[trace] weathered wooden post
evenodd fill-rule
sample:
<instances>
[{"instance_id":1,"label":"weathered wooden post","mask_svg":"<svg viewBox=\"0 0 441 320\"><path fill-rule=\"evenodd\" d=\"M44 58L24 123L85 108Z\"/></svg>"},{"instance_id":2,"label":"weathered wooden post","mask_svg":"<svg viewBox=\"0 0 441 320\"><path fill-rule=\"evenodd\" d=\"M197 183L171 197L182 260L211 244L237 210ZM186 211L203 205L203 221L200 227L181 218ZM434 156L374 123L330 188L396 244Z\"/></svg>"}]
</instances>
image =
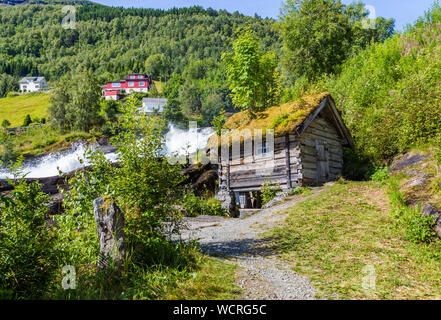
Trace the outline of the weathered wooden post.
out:
<instances>
[{"instance_id":1,"label":"weathered wooden post","mask_svg":"<svg viewBox=\"0 0 441 320\"><path fill-rule=\"evenodd\" d=\"M126 256L126 247L124 229L124 214L115 203L113 199L109 197L99 197L93 201L94 214L100 246L100 253L98 265L98 270L103 270L111 266L118 268L121 266Z\"/></svg>"}]
</instances>

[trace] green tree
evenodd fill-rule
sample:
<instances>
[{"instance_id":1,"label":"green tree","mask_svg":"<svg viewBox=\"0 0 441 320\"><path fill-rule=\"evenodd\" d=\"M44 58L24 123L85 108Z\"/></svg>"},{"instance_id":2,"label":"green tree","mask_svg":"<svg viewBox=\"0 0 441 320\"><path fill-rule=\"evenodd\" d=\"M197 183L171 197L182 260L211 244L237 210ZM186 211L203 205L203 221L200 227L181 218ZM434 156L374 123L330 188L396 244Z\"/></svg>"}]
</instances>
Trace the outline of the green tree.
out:
<instances>
[{"instance_id":1,"label":"green tree","mask_svg":"<svg viewBox=\"0 0 441 320\"><path fill-rule=\"evenodd\" d=\"M7 119L4 119L2 122L1 126L6 130L11 124Z\"/></svg>"},{"instance_id":2,"label":"green tree","mask_svg":"<svg viewBox=\"0 0 441 320\"><path fill-rule=\"evenodd\" d=\"M363 22L367 17L368 13L361 2L346 7L338 0L287 0L282 10L278 26L284 43L284 54L283 63L288 80L293 82L299 78L315 79L324 74L329 75L338 71L339 66L358 49L364 48L372 41L383 41L393 33L394 21L381 18L376 19L374 29L363 27Z\"/></svg>"},{"instance_id":3,"label":"green tree","mask_svg":"<svg viewBox=\"0 0 441 320\"><path fill-rule=\"evenodd\" d=\"M166 69L165 60L163 54L155 54L148 57L145 62L145 72L149 74L155 79L160 80L161 76L165 74L164 69Z\"/></svg>"},{"instance_id":4,"label":"green tree","mask_svg":"<svg viewBox=\"0 0 441 320\"><path fill-rule=\"evenodd\" d=\"M225 53L221 56L225 64L232 94L233 104L238 108L249 111L251 115L260 110L277 102L278 98L275 94L278 83L278 74L276 70L277 64L276 55L272 52L264 53L260 46L258 38L254 31L249 28L237 30L237 39L233 44L234 53Z\"/></svg>"},{"instance_id":5,"label":"green tree","mask_svg":"<svg viewBox=\"0 0 441 320\"><path fill-rule=\"evenodd\" d=\"M96 78L92 72L89 70L79 72L71 78L67 76L63 77L56 85L50 99L51 104L49 111L53 120L59 127L63 131L67 129L72 129L83 130L87 132L95 125L101 123L102 119L100 115L101 107L101 89Z\"/></svg>"},{"instance_id":6,"label":"green tree","mask_svg":"<svg viewBox=\"0 0 441 320\"><path fill-rule=\"evenodd\" d=\"M24 120L23 125L24 127L29 126L32 122L32 120L29 114L27 114Z\"/></svg>"}]
</instances>

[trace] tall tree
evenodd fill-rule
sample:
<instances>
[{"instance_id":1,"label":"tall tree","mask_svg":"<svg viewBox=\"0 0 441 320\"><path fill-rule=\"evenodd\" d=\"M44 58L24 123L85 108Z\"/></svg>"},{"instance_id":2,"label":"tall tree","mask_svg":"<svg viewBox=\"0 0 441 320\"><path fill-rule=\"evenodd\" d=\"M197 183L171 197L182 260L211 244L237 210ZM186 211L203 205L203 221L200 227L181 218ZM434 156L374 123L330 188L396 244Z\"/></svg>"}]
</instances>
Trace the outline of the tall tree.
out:
<instances>
[{"instance_id":1,"label":"tall tree","mask_svg":"<svg viewBox=\"0 0 441 320\"><path fill-rule=\"evenodd\" d=\"M390 19L378 18L374 21L372 29L370 23L363 23L368 17L369 12L367 12L364 5L360 2L347 6L343 5L340 0L287 0L282 10L278 26L284 42L284 55L283 64L289 80L294 81L301 77L313 79L323 74L335 73L343 62L357 49L366 47L372 41L383 41L393 33L394 20Z\"/></svg>"},{"instance_id":2,"label":"tall tree","mask_svg":"<svg viewBox=\"0 0 441 320\"><path fill-rule=\"evenodd\" d=\"M272 52L264 53L260 46L259 39L255 33L250 27L237 30L237 38L233 44L234 53L223 53L222 58L226 66L227 75L230 83L231 94L233 103L237 108L244 110L248 110L251 115L258 111L278 102L278 98L276 94L278 83L278 74L276 70L277 64L276 55Z\"/></svg>"}]
</instances>

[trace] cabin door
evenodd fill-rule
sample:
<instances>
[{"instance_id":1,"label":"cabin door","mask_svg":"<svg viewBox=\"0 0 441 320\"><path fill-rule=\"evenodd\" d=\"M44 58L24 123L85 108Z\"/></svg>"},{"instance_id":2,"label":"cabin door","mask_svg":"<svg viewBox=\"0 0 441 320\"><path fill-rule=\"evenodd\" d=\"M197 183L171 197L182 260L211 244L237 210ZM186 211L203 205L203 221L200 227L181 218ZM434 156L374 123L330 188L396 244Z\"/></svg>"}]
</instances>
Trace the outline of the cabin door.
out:
<instances>
[{"instance_id":1,"label":"cabin door","mask_svg":"<svg viewBox=\"0 0 441 320\"><path fill-rule=\"evenodd\" d=\"M328 145L326 141L316 140L315 143L317 155L317 181L320 185L320 183L328 182L329 180L330 173L329 164L329 150Z\"/></svg>"}]
</instances>

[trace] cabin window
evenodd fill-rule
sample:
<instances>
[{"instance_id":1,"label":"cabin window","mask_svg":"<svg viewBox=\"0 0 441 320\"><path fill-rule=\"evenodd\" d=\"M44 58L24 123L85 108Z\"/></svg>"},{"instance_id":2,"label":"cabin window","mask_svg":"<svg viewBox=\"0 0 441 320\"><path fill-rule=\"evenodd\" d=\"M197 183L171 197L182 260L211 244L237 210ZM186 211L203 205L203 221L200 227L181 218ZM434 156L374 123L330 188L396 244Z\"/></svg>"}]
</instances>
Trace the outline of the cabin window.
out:
<instances>
[{"instance_id":1,"label":"cabin window","mask_svg":"<svg viewBox=\"0 0 441 320\"><path fill-rule=\"evenodd\" d=\"M118 88L122 85L119 83L112 83L112 87L114 87Z\"/></svg>"},{"instance_id":2,"label":"cabin window","mask_svg":"<svg viewBox=\"0 0 441 320\"><path fill-rule=\"evenodd\" d=\"M132 87L134 86L134 82L129 82L129 86Z\"/></svg>"},{"instance_id":3,"label":"cabin window","mask_svg":"<svg viewBox=\"0 0 441 320\"><path fill-rule=\"evenodd\" d=\"M145 85L145 82L139 82L139 86L142 87L146 86Z\"/></svg>"},{"instance_id":4,"label":"cabin window","mask_svg":"<svg viewBox=\"0 0 441 320\"><path fill-rule=\"evenodd\" d=\"M268 150L267 143L266 141L262 141L261 146L258 147L257 151L257 155L264 155L268 154Z\"/></svg>"},{"instance_id":5,"label":"cabin window","mask_svg":"<svg viewBox=\"0 0 441 320\"><path fill-rule=\"evenodd\" d=\"M136 78L133 74L132 76L131 74L130 79L135 79Z\"/></svg>"}]
</instances>

